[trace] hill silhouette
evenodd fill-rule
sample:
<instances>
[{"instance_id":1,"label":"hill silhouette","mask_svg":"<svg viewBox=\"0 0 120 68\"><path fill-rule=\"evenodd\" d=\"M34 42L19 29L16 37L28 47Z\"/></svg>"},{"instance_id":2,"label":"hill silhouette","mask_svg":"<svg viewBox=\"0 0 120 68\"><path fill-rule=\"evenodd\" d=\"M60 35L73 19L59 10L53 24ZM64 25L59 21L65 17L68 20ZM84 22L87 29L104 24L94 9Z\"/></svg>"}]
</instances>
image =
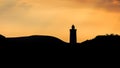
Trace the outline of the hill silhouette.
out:
<instances>
[{"instance_id":1,"label":"hill silhouette","mask_svg":"<svg viewBox=\"0 0 120 68\"><path fill-rule=\"evenodd\" d=\"M50 36L38 35L28 36L20 37L8 38L4 37L6 36L0 35L0 48L19 48L17 49L21 48L19 49L24 48L40 48L38 49L42 48L40 49L45 48L50 48L48 49L52 48L56 49L54 48L79 48L77 49L81 48L79 49L86 48L94 48L94 49L98 48L96 49L100 48L98 49L105 48L113 49L117 48L116 49L120 48L120 36L118 35L110 34L112 35L101 35L97 36L93 39L89 40L87 40L81 43L77 43L73 45L74 44L67 43L63 41L58 38Z\"/></svg>"},{"instance_id":2,"label":"hill silhouette","mask_svg":"<svg viewBox=\"0 0 120 68\"><path fill-rule=\"evenodd\" d=\"M41 35L36 35L23 37L19 37L9 38L5 38L5 37L1 35L0 38L1 42L0 40L1 44L1 46L4 46L4 48L65 48L67 44L68 43L66 43L63 41L57 38L50 36L41 36L43 35L39 36Z\"/></svg>"},{"instance_id":3,"label":"hill silhouette","mask_svg":"<svg viewBox=\"0 0 120 68\"><path fill-rule=\"evenodd\" d=\"M118 35L110 34L112 35L103 35L97 36L93 39L92 40L88 40L84 42L81 43L81 47L86 48L98 48L96 49L100 48L98 49L105 48L109 49L107 48L112 49L116 49L114 48L118 49L119 48L120 50L120 36Z\"/></svg>"},{"instance_id":4,"label":"hill silhouette","mask_svg":"<svg viewBox=\"0 0 120 68\"><path fill-rule=\"evenodd\" d=\"M76 43L76 45L75 45L68 43L65 42L55 37L49 36L37 35L21 37L9 38L4 37L6 36L0 35L0 44L1 60L2 63L116 63L120 61L119 55L120 49L120 37L119 35L115 35L111 34L112 35L101 35L97 36L93 39L85 41L81 43Z\"/></svg>"}]
</instances>

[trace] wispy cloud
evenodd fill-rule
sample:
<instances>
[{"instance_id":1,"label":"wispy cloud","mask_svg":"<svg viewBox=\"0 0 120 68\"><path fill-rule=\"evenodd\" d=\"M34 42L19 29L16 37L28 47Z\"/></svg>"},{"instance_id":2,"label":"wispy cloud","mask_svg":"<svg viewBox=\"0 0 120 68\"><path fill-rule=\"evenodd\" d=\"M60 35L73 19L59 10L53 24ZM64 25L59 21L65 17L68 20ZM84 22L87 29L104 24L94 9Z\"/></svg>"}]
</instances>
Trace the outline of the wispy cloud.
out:
<instances>
[{"instance_id":1,"label":"wispy cloud","mask_svg":"<svg viewBox=\"0 0 120 68\"><path fill-rule=\"evenodd\" d=\"M75 0L76 2L83 5L87 7L91 7L91 6L98 9L102 8L103 9L110 11L120 11L120 0Z\"/></svg>"}]
</instances>

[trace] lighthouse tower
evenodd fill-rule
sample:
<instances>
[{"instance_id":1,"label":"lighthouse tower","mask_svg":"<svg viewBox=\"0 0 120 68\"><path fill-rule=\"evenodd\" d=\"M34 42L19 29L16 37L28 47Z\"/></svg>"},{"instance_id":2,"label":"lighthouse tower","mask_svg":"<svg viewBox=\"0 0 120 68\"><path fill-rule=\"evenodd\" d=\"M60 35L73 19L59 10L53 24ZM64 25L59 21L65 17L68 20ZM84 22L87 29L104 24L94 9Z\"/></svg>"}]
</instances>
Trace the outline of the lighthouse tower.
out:
<instances>
[{"instance_id":1,"label":"lighthouse tower","mask_svg":"<svg viewBox=\"0 0 120 68\"><path fill-rule=\"evenodd\" d=\"M73 24L70 30L70 44L72 45L76 45L77 41L77 37L76 33L77 29L76 30L74 25Z\"/></svg>"}]
</instances>

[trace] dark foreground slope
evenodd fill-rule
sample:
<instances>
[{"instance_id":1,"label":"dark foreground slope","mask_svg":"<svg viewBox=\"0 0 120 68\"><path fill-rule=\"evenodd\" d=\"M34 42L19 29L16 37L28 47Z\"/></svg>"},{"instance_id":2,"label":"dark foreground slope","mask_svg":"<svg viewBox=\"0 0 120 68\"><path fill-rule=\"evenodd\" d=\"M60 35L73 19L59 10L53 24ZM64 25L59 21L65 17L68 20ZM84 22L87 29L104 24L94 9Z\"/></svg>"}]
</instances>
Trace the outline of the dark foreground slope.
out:
<instances>
[{"instance_id":1,"label":"dark foreground slope","mask_svg":"<svg viewBox=\"0 0 120 68\"><path fill-rule=\"evenodd\" d=\"M68 43L66 43L57 38L49 36L30 36L26 37L10 38L5 38L5 37L1 35L0 38L0 57L1 63L22 63L20 64L27 63L58 63L62 64L75 63L90 63L88 64L95 63L120 63L120 55L119 57L120 51L120 36L116 35L98 36L95 38L91 40L88 40L80 44L72 45L71 45Z\"/></svg>"}]
</instances>

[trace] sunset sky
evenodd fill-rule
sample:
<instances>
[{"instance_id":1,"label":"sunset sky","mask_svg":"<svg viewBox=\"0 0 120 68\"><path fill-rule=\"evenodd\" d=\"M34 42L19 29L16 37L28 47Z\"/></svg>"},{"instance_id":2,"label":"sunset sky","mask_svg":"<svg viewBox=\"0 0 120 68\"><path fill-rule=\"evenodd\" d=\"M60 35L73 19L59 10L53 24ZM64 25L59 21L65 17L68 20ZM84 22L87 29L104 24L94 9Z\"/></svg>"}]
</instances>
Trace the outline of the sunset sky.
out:
<instances>
[{"instance_id":1,"label":"sunset sky","mask_svg":"<svg viewBox=\"0 0 120 68\"><path fill-rule=\"evenodd\" d=\"M114 33L115 34L120 34L120 0L0 0L0 34L1 34L7 37L30 36L28 35L48 35L57 37L67 42L69 41L69 29L70 29L72 24L74 24L76 26L77 30L78 42L81 42L88 39L91 39L98 35L102 35Z\"/></svg>"}]
</instances>

